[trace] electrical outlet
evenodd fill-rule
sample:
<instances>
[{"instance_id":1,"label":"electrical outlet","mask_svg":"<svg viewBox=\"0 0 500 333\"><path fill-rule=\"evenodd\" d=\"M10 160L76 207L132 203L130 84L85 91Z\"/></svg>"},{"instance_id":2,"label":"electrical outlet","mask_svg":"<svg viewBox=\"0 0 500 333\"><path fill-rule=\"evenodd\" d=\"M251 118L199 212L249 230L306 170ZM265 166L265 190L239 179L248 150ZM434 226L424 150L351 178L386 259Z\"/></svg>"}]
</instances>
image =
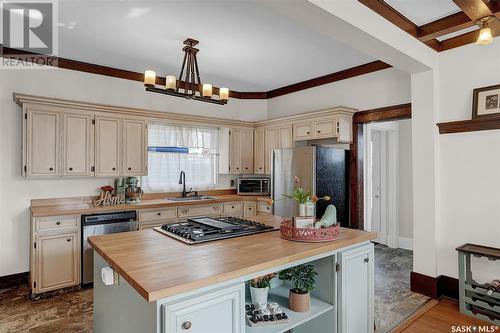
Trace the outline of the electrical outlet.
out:
<instances>
[{"instance_id":1,"label":"electrical outlet","mask_svg":"<svg viewBox=\"0 0 500 333\"><path fill-rule=\"evenodd\" d=\"M233 179L230 180L230 185L231 187L235 187L235 180Z\"/></svg>"}]
</instances>

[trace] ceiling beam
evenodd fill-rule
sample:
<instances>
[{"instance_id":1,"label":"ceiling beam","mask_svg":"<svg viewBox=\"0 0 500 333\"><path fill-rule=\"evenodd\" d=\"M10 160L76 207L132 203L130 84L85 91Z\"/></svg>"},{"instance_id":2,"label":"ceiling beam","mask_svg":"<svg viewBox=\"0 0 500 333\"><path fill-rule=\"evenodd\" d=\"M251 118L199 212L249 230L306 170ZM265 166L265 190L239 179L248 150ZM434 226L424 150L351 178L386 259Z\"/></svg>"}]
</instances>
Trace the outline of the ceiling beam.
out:
<instances>
[{"instance_id":1,"label":"ceiling beam","mask_svg":"<svg viewBox=\"0 0 500 333\"><path fill-rule=\"evenodd\" d=\"M382 0L359 0L359 2L363 4L385 18L397 26L411 35L417 37L418 30L418 26L415 24L384 1Z\"/></svg>"},{"instance_id":2,"label":"ceiling beam","mask_svg":"<svg viewBox=\"0 0 500 333\"><path fill-rule=\"evenodd\" d=\"M481 0L452 0L471 20L475 22L486 16L492 15L492 13L487 5Z\"/></svg>"},{"instance_id":3,"label":"ceiling beam","mask_svg":"<svg viewBox=\"0 0 500 333\"><path fill-rule=\"evenodd\" d=\"M418 33L417 38L421 41L425 42L433 39L437 37L461 30L475 25L475 22L470 19L464 12L458 12L453 14L429 23L418 27Z\"/></svg>"}]
</instances>

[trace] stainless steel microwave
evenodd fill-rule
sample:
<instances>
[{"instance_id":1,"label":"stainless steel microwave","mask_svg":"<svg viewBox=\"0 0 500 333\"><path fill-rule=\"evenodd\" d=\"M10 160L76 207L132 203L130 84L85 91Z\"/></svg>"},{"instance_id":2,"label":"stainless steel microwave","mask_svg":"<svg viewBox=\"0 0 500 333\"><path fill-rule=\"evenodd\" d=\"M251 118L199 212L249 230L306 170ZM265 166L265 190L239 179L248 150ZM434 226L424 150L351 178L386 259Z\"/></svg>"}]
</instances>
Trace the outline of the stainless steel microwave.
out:
<instances>
[{"instance_id":1,"label":"stainless steel microwave","mask_svg":"<svg viewBox=\"0 0 500 333\"><path fill-rule=\"evenodd\" d=\"M261 195L266 196L270 195L270 179L265 177L253 178L247 177L237 178L237 195Z\"/></svg>"}]
</instances>

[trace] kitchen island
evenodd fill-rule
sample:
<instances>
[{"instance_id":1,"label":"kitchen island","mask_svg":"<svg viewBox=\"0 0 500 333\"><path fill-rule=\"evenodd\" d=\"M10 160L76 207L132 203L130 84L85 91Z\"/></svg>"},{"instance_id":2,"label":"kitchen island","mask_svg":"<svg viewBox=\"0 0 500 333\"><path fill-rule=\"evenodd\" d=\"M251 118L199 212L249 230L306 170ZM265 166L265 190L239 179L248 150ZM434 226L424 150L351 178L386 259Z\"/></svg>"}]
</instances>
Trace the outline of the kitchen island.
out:
<instances>
[{"instance_id":1,"label":"kitchen island","mask_svg":"<svg viewBox=\"0 0 500 333\"><path fill-rule=\"evenodd\" d=\"M293 328L295 332L369 332L373 330L373 245L369 242L377 236L373 233L343 228L337 241L322 243L307 243L291 242L281 238L279 231L275 231L195 245L187 245L153 230L148 230L91 237L89 242L95 250L94 267L94 332L202 332L206 333L283 332ZM245 323L245 303L249 296L244 281L272 272L304 263L312 263L318 272L316 288L312 293L311 310L306 313L295 313L287 309L288 287L277 281L272 281L271 298L278 301L290 317L286 324L253 328ZM101 268L111 266L115 274L115 283L107 287L101 280ZM281 218L272 216L254 216L252 220L271 225L279 225Z\"/></svg>"}]
</instances>

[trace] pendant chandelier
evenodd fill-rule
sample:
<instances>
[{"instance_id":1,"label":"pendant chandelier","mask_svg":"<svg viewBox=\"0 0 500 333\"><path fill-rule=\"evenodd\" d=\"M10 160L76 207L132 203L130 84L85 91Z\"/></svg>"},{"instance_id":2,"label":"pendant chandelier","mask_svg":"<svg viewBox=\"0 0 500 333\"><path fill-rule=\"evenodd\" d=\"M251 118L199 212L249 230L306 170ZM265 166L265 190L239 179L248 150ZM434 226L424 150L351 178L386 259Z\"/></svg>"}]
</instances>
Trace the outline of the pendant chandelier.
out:
<instances>
[{"instance_id":1,"label":"pendant chandelier","mask_svg":"<svg viewBox=\"0 0 500 333\"><path fill-rule=\"evenodd\" d=\"M201 82L196 54L200 51L195 46L200 42L196 40L188 37L183 43L185 45L182 49L184 56L180 74L178 79L173 75L167 75L165 81L165 87L156 87L156 73L152 70L146 70L144 76L144 84L146 87L146 91L200 101L223 105L227 103L229 96L229 88L219 88L219 99L212 98L213 92L213 88L211 84L202 84Z\"/></svg>"}]
</instances>

